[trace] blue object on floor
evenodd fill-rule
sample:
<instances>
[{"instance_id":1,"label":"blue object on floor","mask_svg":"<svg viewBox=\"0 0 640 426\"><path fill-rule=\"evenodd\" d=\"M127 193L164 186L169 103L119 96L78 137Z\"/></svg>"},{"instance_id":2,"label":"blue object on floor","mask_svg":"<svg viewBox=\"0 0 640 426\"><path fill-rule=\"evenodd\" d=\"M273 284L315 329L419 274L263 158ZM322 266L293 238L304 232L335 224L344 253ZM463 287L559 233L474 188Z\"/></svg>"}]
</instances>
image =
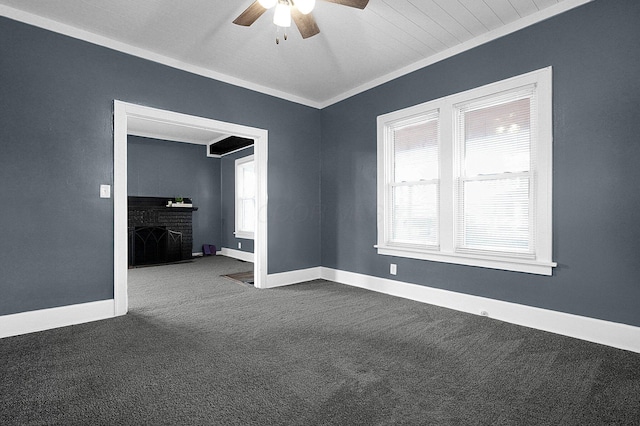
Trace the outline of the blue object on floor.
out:
<instances>
[{"instance_id":1,"label":"blue object on floor","mask_svg":"<svg viewBox=\"0 0 640 426\"><path fill-rule=\"evenodd\" d=\"M203 255L206 256L212 255L216 255L216 246L214 245L207 244L203 244Z\"/></svg>"}]
</instances>

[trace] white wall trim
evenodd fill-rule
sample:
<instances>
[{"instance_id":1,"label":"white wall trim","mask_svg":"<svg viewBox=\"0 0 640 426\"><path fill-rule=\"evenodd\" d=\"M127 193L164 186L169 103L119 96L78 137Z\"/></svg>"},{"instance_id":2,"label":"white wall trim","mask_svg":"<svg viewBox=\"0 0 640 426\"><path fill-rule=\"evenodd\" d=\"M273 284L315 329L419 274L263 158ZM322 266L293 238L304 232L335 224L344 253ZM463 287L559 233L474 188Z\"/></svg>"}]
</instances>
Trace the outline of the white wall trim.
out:
<instances>
[{"instance_id":1,"label":"white wall trim","mask_svg":"<svg viewBox=\"0 0 640 426\"><path fill-rule=\"evenodd\" d=\"M267 275L267 284L260 288L272 288L305 282L317 279L322 279L447 308L463 312L480 315L485 311L488 317L515 324L584 340L617 348L640 353L640 327L586 317L460 293L324 267L315 267ZM114 300L106 300L0 316L0 338L9 337L116 317ZM237 251L223 248L221 254L229 256L229 252Z\"/></svg>"},{"instance_id":2,"label":"white wall trim","mask_svg":"<svg viewBox=\"0 0 640 426\"><path fill-rule=\"evenodd\" d=\"M113 186L114 208L114 294L116 315L125 315L128 309L127 282L128 249L127 244L127 141L129 119L144 120L179 127L194 127L225 134L232 134L254 140L254 151L257 183L256 188L256 196L258 213L255 226L255 257L254 255L255 286L261 288L267 285L267 267L268 255L267 251L268 183L268 130L201 117L114 100L114 177Z\"/></svg>"},{"instance_id":3,"label":"white wall trim","mask_svg":"<svg viewBox=\"0 0 640 426\"><path fill-rule=\"evenodd\" d=\"M0 338L14 336L79 324L106 319L114 317L114 299L110 300L98 301L67 306L44 309L0 316Z\"/></svg>"},{"instance_id":4,"label":"white wall trim","mask_svg":"<svg viewBox=\"0 0 640 426\"><path fill-rule=\"evenodd\" d=\"M295 284L313 280L321 278L321 267L313 267L311 268L278 273L267 275L267 288L272 288Z\"/></svg>"},{"instance_id":5,"label":"white wall trim","mask_svg":"<svg viewBox=\"0 0 640 426\"><path fill-rule=\"evenodd\" d=\"M321 278L344 284L447 308L479 315L485 311L489 317L510 323L576 338L613 347L640 353L640 327L591 318L523 305L423 286L387 279L322 267Z\"/></svg>"},{"instance_id":6,"label":"white wall trim","mask_svg":"<svg viewBox=\"0 0 640 426\"><path fill-rule=\"evenodd\" d=\"M221 255L253 263L255 259L254 253L237 250L228 248L222 247L218 253L222 254ZM268 276L267 278L267 286L268 284Z\"/></svg>"},{"instance_id":7,"label":"white wall trim","mask_svg":"<svg viewBox=\"0 0 640 426\"><path fill-rule=\"evenodd\" d=\"M125 103L114 101L114 108L113 122L114 130L113 188L114 218L114 289L115 315L125 315L128 310L128 226L127 199L128 127L129 114L127 110L129 106Z\"/></svg>"}]
</instances>

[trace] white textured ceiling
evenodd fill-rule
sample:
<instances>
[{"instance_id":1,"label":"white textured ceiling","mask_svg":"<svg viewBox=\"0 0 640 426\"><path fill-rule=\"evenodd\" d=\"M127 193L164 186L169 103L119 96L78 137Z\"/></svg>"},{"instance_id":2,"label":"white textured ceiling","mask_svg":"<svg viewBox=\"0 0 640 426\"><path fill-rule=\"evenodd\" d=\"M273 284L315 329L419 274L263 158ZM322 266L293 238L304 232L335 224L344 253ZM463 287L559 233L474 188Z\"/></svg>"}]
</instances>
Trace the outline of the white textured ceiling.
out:
<instances>
[{"instance_id":1,"label":"white textured ceiling","mask_svg":"<svg viewBox=\"0 0 640 426\"><path fill-rule=\"evenodd\" d=\"M276 28L272 22L272 11L268 11L250 27L237 26L231 23L254 0L0 0L0 14L9 17L193 72L319 108L326 106L381 83L487 41L563 12L592 0L371 0L364 11L319 0L313 14L322 33L303 41L294 25L290 30L288 40L275 44Z\"/></svg>"}]
</instances>

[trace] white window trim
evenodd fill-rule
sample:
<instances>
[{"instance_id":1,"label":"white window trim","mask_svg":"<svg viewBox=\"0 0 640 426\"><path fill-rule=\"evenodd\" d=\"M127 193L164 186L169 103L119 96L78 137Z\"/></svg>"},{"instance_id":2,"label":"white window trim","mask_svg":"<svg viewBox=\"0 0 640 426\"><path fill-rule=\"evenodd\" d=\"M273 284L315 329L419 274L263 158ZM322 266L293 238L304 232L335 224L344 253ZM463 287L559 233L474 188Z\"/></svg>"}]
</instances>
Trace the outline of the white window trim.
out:
<instances>
[{"instance_id":1,"label":"white window trim","mask_svg":"<svg viewBox=\"0 0 640 426\"><path fill-rule=\"evenodd\" d=\"M235 200L235 228L234 234L236 238L250 239L254 239L254 232L239 230L239 225L241 213L241 204L239 196L238 198L239 190L239 186L238 171L239 167L248 162L254 161L254 154L249 156L240 158L235 160L234 174L235 186L235 192L234 196Z\"/></svg>"},{"instance_id":2,"label":"white window trim","mask_svg":"<svg viewBox=\"0 0 640 426\"><path fill-rule=\"evenodd\" d=\"M378 254L417 259L545 275L552 275L552 268L558 265L552 259L552 68L548 67L539 70L386 114L379 116L377 120L377 155L378 239L376 247ZM455 211L456 207L454 173L457 155L454 141L455 131L455 105L533 84L537 88L537 141L535 155L537 168L534 191L536 196L535 259L525 258L510 255L465 253L455 250ZM386 184L390 181L390 166L386 163L391 161L390 144L385 142L390 128L395 123L410 120L434 110L440 111L440 154L441 158L440 177L439 246L435 248L411 247L388 243L390 221L386 220L390 203Z\"/></svg>"}]
</instances>

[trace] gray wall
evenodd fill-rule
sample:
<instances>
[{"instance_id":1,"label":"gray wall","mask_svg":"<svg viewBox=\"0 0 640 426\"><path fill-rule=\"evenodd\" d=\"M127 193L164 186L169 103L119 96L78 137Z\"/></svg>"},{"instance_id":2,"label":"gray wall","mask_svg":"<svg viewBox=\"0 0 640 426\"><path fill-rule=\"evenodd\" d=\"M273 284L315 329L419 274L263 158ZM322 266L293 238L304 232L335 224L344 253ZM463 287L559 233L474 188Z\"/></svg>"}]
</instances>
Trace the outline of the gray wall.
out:
<instances>
[{"instance_id":1,"label":"gray wall","mask_svg":"<svg viewBox=\"0 0 640 426\"><path fill-rule=\"evenodd\" d=\"M179 196L191 198L198 210L193 212L193 242L192 253L201 252L203 244L214 244L221 239L221 194L220 159L207 157L206 146L138 137L128 135L127 177L128 195L134 196L166 197L171 198Z\"/></svg>"},{"instance_id":2,"label":"gray wall","mask_svg":"<svg viewBox=\"0 0 640 426\"><path fill-rule=\"evenodd\" d=\"M5 203L0 211L0 315L113 298L113 199L99 199L99 184L113 184L113 100L118 100L265 129L269 131L269 162L268 273L274 273L320 265L320 251L319 240L319 216L306 214L319 208L320 114L317 110L188 73L10 20L2 17L0 21L0 79L2 85L0 120L0 199ZM294 204L300 209L289 210Z\"/></svg>"},{"instance_id":3,"label":"gray wall","mask_svg":"<svg viewBox=\"0 0 640 426\"><path fill-rule=\"evenodd\" d=\"M217 247L223 247L253 253L254 251L254 240L242 238L238 238L234 235L235 227L235 160L241 158L254 154L253 146L231 154L225 155L220 159L221 163L220 170L221 192L221 240ZM239 241L243 247L238 248Z\"/></svg>"},{"instance_id":4,"label":"gray wall","mask_svg":"<svg viewBox=\"0 0 640 426\"><path fill-rule=\"evenodd\" d=\"M322 266L388 278L389 263L398 263L397 280L475 295L640 326L640 220L640 192L633 188L640 179L640 122L638 118L640 102L640 2L633 0L607 1L599 0L515 33L420 70L322 110ZM376 242L376 116L382 114L548 66L553 66L554 131L553 238L554 259L559 265L549 277L377 255L373 246Z\"/></svg>"}]
</instances>

